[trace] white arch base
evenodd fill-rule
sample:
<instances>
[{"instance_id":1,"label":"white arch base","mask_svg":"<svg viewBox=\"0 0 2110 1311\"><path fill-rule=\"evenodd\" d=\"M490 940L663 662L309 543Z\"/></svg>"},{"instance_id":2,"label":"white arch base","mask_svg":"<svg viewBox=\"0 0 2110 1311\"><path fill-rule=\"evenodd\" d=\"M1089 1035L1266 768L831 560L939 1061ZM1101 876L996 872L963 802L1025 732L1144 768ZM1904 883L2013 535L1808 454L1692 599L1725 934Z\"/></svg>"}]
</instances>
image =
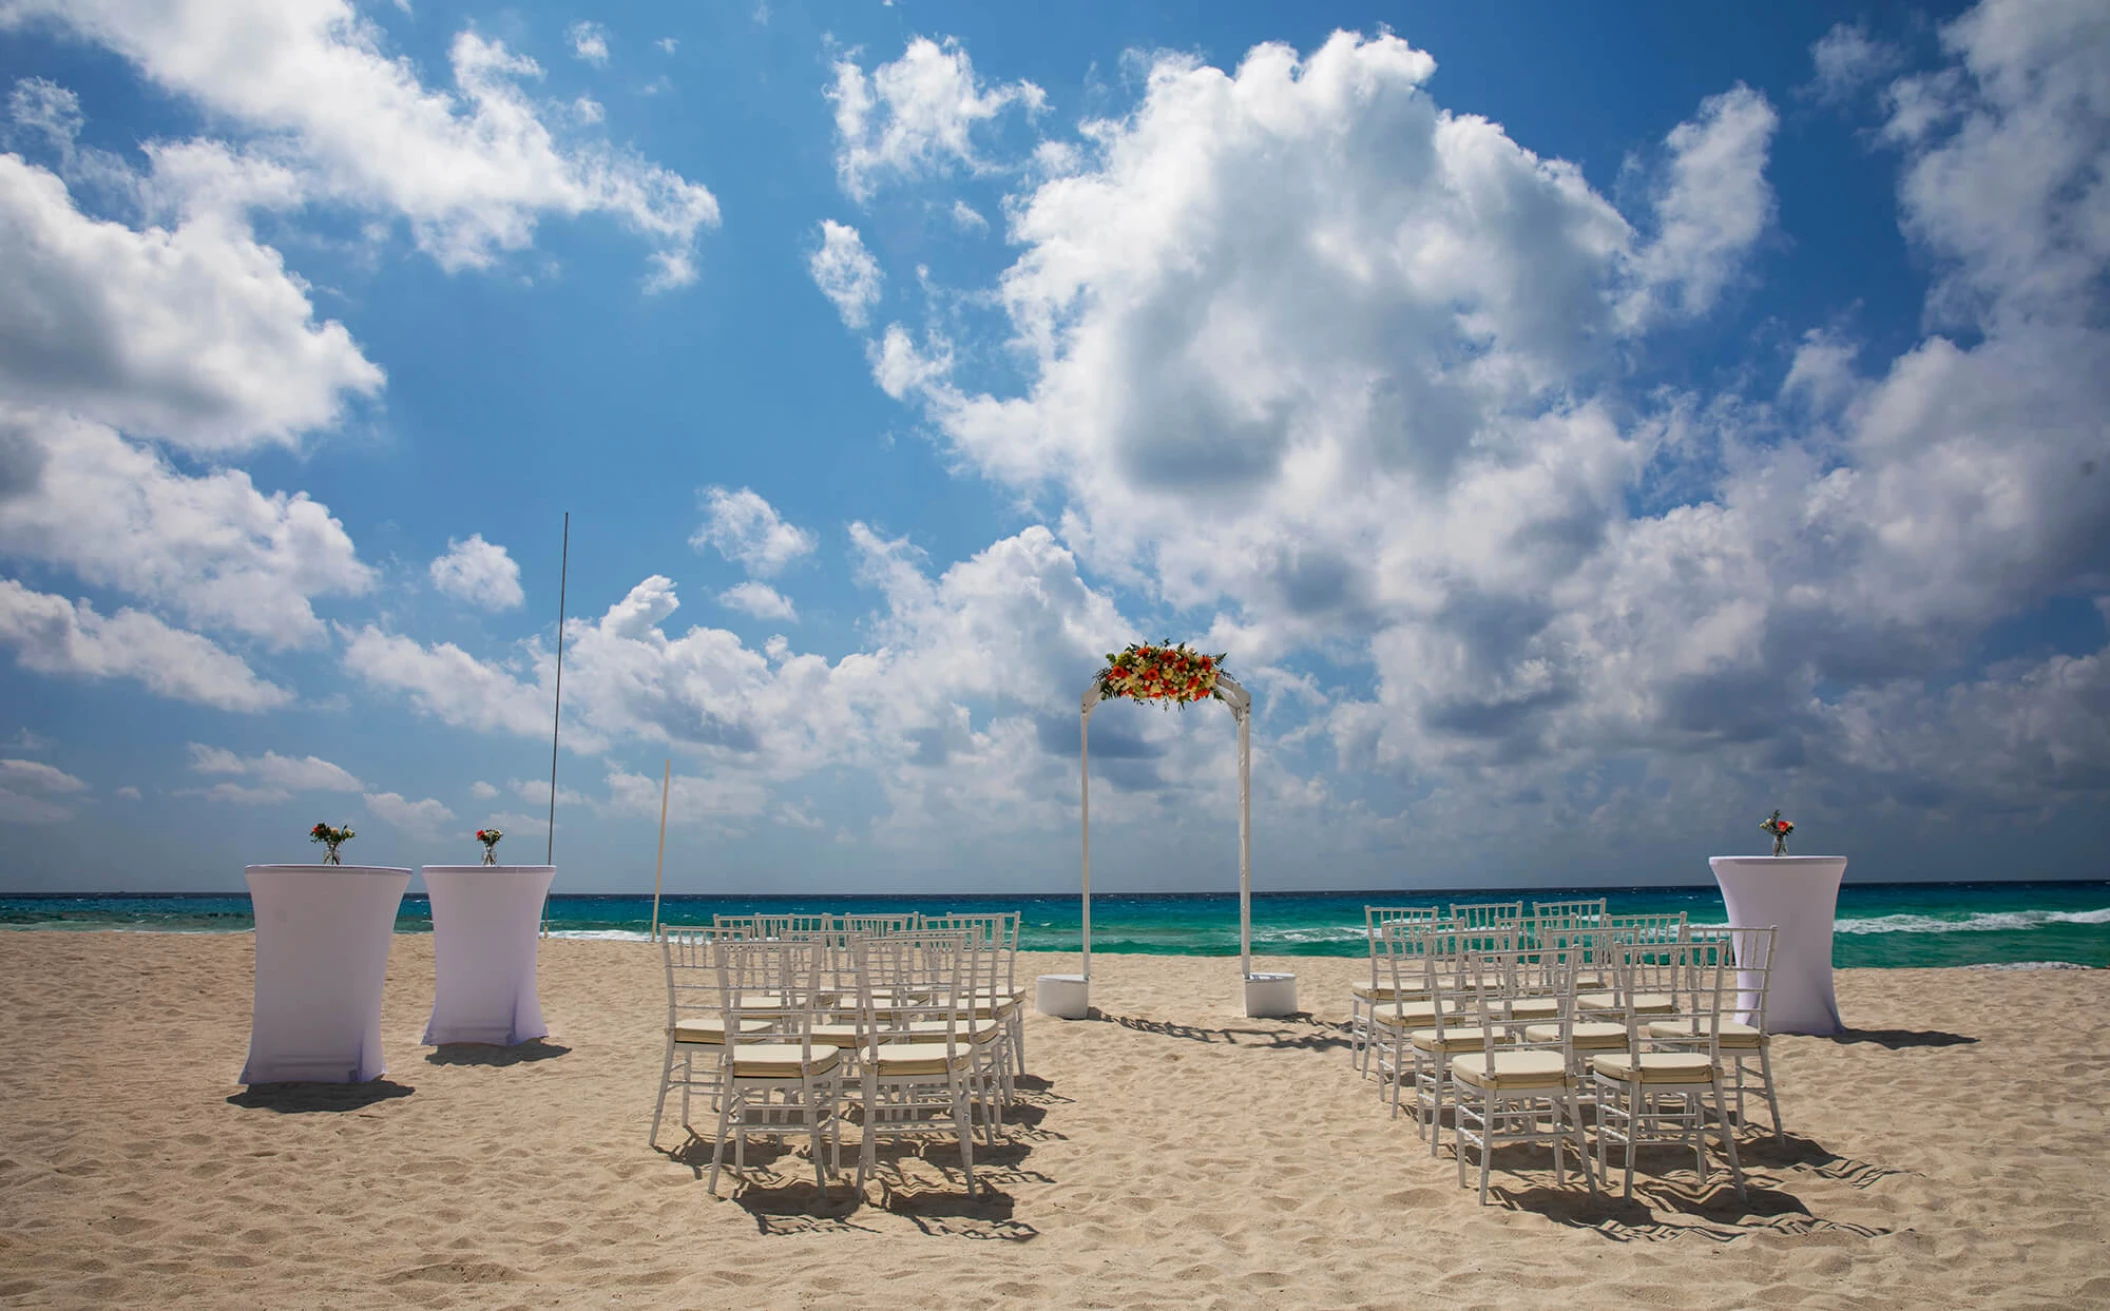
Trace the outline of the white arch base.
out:
<instances>
[{"instance_id":1,"label":"white arch base","mask_svg":"<svg viewBox=\"0 0 2110 1311\"><path fill-rule=\"evenodd\" d=\"M1229 707L1239 728L1239 745L1241 973L1244 981L1244 1010L1247 1017L1279 1017L1297 1013L1295 974L1255 974L1251 967L1250 930L1250 724L1251 696L1236 680L1220 675L1217 682L1218 697ZM1091 898L1089 828L1089 719L1103 695L1096 679L1083 694L1081 709L1082 930L1082 973L1078 975L1043 975L1037 980L1036 1010L1059 1018L1080 1019L1088 1014L1091 955Z\"/></svg>"}]
</instances>

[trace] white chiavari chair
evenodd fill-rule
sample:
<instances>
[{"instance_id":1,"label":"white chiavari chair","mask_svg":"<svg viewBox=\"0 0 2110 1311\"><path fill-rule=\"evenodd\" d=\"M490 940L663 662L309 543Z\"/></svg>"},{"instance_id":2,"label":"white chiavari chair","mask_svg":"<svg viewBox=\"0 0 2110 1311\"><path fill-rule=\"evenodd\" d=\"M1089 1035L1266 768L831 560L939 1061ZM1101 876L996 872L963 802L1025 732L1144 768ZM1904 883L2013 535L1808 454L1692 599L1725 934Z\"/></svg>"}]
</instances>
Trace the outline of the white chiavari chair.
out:
<instances>
[{"instance_id":1,"label":"white chiavari chair","mask_svg":"<svg viewBox=\"0 0 2110 1311\"><path fill-rule=\"evenodd\" d=\"M750 1135L786 1139L802 1133L808 1140L817 1186L825 1192L829 1175L840 1175L840 1053L834 1046L815 1042L811 1030L824 1006L819 981L823 947L817 942L748 939L716 943L719 1005L723 1015L723 1073L709 1187L714 1194L728 1140L735 1145L734 1171L746 1178L746 1146ZM764 1026L759 1033L748 1027L757 1020Z\"/></svg>"},{"instance_id":2,"label":"white chiavari chair","mask_svg":"<svg viewBox=\"0 0 2110 1311\"><path fill-rule=\"evenodd\" d=\"M1692 931L1696 940L1725 945L1733 955L1736 991L1729 1011L1718 1024L1716 1047L1724 1064L1728 1090L1734 1096L1736 1123L1740 1131L1747 1126L1746 1099L1753 1076L1769 1108L1776 1143L1786 1145L1770 1058L1770 1038L1765 1017L1776 928L1729 928ZM1696 1044L1700 1036L1691 1021L1655 1020L1647 1024L1648 1037L1672 1049L1687 1043ZM1747 1062L1756 1059L1759 1068L1752 1072Z\"/></svg>"},{"instance_id":3,"label":"white chiavari chair","mask_svg":"<svg viewBox=\"0 0 2110 1311\"><path fill-rule=\"evenodd\" d=\"M965 934L917 932L858 937L860 1107L863 1130L857 1181L860 1190L876 1167L876 1146L882 1138L949 1136L956 1141L970 1198L978 1191L973 1171L975 1066L972 1045L976 953L969 951ZM907 1005L897 999L913 995L922 999Z\"/></svg>"},{"instance_id":4,"label":"white chiavari chair","mask_svg":"<svg viewBox=\"0 0 2110 1311\"><path fill-rule=\"evenodd\" d=\"M1387 926L1395 924L1432 924L1440 913L1437 907L1400 907L1366 906L1366 936L1368 943L1370 973L1369 982L1352 985L1350 1030L1352 1063L1359 1073L1368 1078L1374 1020L1373 1013L1378 1007L1393 1003L1421 1001L1423 996L1417 991L1401 996L1386 978L1385 956L1381 936Z\"/></svg>"},{"instance_id":5,"label":"white chiavari chair","mask_svg":"<svg viewBox=\"0 0 2110 1311\"><path fill-rule=\"evenodd\" d=\"M1461 1187L1467 1182L1468 1150L1478 1153L1479 1202L1487 1204L1493 1151L1502 1144L1537 1144L1551 1147L1556 1187L1565 1186L1565 1147L1575 1146L1586 1180L1591 1177L1568 1040L1574 998L1569 961L1564 954L1531 949L1515 951L1466 951L1460 977L1471 982L1478 1028L1491 1039L1482 1050L1460 1052L1451 1057L1457 1161ZM1545 1021L1535 1005L1531 1018L1518 1013L1518 1002L1549 1000L1554 1001L1554 1018Z\"/></svg>"},{"instance_id":6,"label":"white chiavari chair","mask_svg":"<svg viewBox=\"0 0 2110 1311\"><path fill-rule=\"evenodd\" d=\"M1465 970L1468 953L1512 950L1515 942L1514 929L1483 928L1470 930L1451 924L1439 924L1428 930L1409 930L1409 936L1425 933L1430 941L1421 954L1430 1020L1428 1026L1406 1034L1406 1053L1410 1058L1416 1122L1429 1141L1431 1156L1436 1155L1441 1141L1444 1108L1454 1100L1450 1066L1458 1055L1484 1051L1503 1036L1478 1024L1478 983Z\"/></svg>"},{"instance_id":7,"label":"white chiavari chair","mask_svg":"<svg viewBox=\"0 0 2110 1311\"><path fill-rule=\"evenodd\" d=\"M1692 1149L1701 1187L1708 1179L1705 1134L1710 1122L1708 1101L1712 1102L1712 1122L1740 1200L1746 1197L1745 1184L1726 1110L1719 1035L1725 1006L1733 1006L1735 983L1726 942L1684 942L1616 945L1611 963L1623 980L1618 990L1627 1001L1618 1012L1628 1034L1625 1050L1594 1055L1591 1064L1595 1095L1595 1130L1598 1174L1606 1178L1608 1147L1621 1146L1625 1169L1623 1196L1631 1198L1637 1148L1674 1143ZM1657 982L1641 976L1666 963L1684 985L1676 991L1676 1010L1666 1016L1638 1010L1634 1000L1657 995ZM1652 1038L1648 1031L1657 1024L1674 1026L1680 1035L1672 1042Z\"/></svg>"},{"instance_id":8,"label":"white chiavari chair","mask_svg":"<svg viewBox=\"0 0 2110 1311\"><path fill-rule=\"evenodd\" d=\"M714 929L667 930L662 939L668 994L668 1007L662 1072L649 1141L656 1148L668 1094L677 1087L681 1090L680 1125L694 1137L695 1131L691 1122L691 1095L702 1095L707 1110L716 1114L723 1078L725 1017L718 971L717 946L728 939ZM743 1028L751 1034L766 1032L770 1026L764 1019L744 1019Z\"/></svg>"},{"instance_id":9,"label":"white chiavari chair","mask_svg":"<svg viewBox=\"0 0 2110 1311\"><path fill-rule=\"evenodd\" d=\"M1616 1013L1628 1008L1629 997L1619 992L1623 986L1638 989L1631 996L1632 1008L1645 1016L1666 1017L1676 1013L1681 975L1676 963L1685 959L1669 949L1689 941L1690 931L1686 913L1607 916L1600 923L1596 940L1606 948L1607 964L1616 964L1616 968L1586 968L1587 977L1578 988L1577 1007L1589 1020L1616 1019Z\"/></svg>"}]
</instances>

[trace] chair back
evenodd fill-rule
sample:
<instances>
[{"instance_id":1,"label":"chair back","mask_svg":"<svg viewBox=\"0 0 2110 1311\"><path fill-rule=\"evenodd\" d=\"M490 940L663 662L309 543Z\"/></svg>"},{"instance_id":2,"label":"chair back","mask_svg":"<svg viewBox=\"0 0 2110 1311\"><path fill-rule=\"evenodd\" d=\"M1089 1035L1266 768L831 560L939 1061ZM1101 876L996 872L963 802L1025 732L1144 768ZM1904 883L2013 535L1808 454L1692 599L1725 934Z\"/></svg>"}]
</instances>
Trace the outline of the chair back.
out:
<instances>
[{"instance_id":1,"label":"chair back","mask_svg":"<svg viewBox=\"0 0 2110 1311\"><path fill-rule=\"evenodd\" d=\"M730 1069L738 1046L762 1043L799 1045L802 1064L812 1061L812 1028L827 1004L820 985L821 968L826 952L825 943L801 940L733 938L714 943L717 968L717 1005L724 1018L723 1053Z\"/></svg>"},{"instance_id":2,"label":"chair back","mask_svg":"<svg viewBox=\"0 0 2110 1311\"><path fill-rule=\"evenodd\" d=\"M1371 986L1375 989L1384 983L1383 974L1387 957L1381 939L1386 928L1396 925L1433 924L1440 914L1440 909L1434 906L1420 907L1381 906L1366 905L1366 937L1368 942Z\"/></svg>"},{"instance_id":3,"label":"chair back","mask_svg":"<svg viewBox=\"0 0 2110 1311\"><path fill-rule=\"evenodd\" d=\"M1533 902L1533 917L1549 924L1560 923L1575 926L1593 925L1601 921L1607 913L1607 899L1596 899Z\"/></svg>"},{"instance_id":4,"label":"chair back","mask_svg":"<svg viewBox=\"0 0 2110 1311\"><path fill-rule=\"evenodd\" d=\"M1637 1069L1643 1052L1658 1049L1706 1052L1711 1062L1720 1062L1720 1024L1735 1001L1734 945L1726 935L1694 938L1688 934L1682 942L1622 943L1611 950L1619 980L1619 1006L1627 1032L1627 1049ZM1645 1013L1637 1004L1637 998L1670 997L1672 1009ZM1676 1035L1671 1038L1650 1038L1650 1030Z\"/></svg>"},{"instance_id":5,"label":"chair back","mask_svg":"<svg viewBox=\"0 0 2110 1311\"><path fill-rule=\"evenodd\" d=\"M1015 963L1021 919L1020 912L992 912L988 913L956 913L923 917L921 927L929 931L965 933L970 950L984 953L987 959L979 974L989 989L1008 999L1015 986Z\"/></svg>"},{"instance_id":6,"label":"chair back","mask_svg":"<svg viewBox=\"0 0 2110 1311\"><path fill-rule=\"evenodd\" d=\"M1565 953L1522 947L1510 950L1470 948L1461 956L1460 978L1471 985L1475 1019L1489 1036L1490 1051L1498 1041L1503 1050L1555 1050L1561 1052L1564 1069L1570 1064L1575 995L1572 966ZM1550 1019L1538 1008L1521 1013L1517 1003L1529 1000L1535 1003L1557 1002L1557 1014ZM1529 1033L1534 1029L1542 1035L1534 1040Z\"/></svg>"},{"instance_id":7,"label":"chair back","mask_svg":"<svg viewBox=\"0 0 2110 1311\"><path fill-rule=\"evenodd\" d=\"M1694 930L1694 937L1725 938L1732 954L1735 974L1735 992L1729 1003L1728 1017L1763 1032L1767 1032L1766 1007L1769 993L1770 971L1777 935L1776 927L1732 927Z\"/></svg>"},{"instance_id":8,"label":"chair back","mask_svg":"<svg viewBox=\"0 0 2110 1311\"><path fill-rule=\"evenodd\" d=\"M877 1058L877 1045L921 1022L942 1022L948 1062L969 1039L975 1004L975 987L986 986L979 965L985 954L971 950L967 932L919 930L853 937L851 949L857 961L858 1043L869 1070Z\"/></svg>"},{"instance_id":9,"label":"chair back","mask_svg":"<svg viewBox=\"0 0 2110 1311\"><path fill-rule=\"evenodd\" d=\"M1448 917L1464 929L1483 929L1515 924L1522 919L1522 902L1450 904Z\"/></svg>"},{"instance_id":10,"label":"chair back","mask_svg":"<svg viewBox=\"0 0 2110 1311\"><path fill-rule=\"evenodd\" d=\"M899 913L848 914L838 917L841 927L854 932L875 936L914 931L918 926L920 916L914 912Z\"/></svg>"}]
</instances>

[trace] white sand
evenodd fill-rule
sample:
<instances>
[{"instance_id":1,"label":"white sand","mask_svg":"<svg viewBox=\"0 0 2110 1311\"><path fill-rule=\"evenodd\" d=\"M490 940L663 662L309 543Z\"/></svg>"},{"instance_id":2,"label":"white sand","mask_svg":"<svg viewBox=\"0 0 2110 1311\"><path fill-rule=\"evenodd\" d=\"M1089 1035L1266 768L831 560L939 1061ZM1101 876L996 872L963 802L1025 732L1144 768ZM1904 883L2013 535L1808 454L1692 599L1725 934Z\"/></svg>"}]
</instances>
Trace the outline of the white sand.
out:
<instances>
[{"instance_id":1,"label":"white sand","mask_svg":"<svg viewBox=\"0 0 2110 1311\"><path fill-rule=\"evenodd\" d=\"M1484 1208L1350 1070L1340 1030L1355 960L1267 960L1298 972L1314 1020L1254 1021L1238 1015L1235 960L1098 955L1094 1022L1029 1021L1032 1108L984 1174L989 1196L966 1203L949 1148L899 1161L858 1206L843 1187L819 1206L802 1158L784 1158L778 1186L711 1198L695 1164L647 1148L665 997L656 950L643 944L559 940L544 944L541 994L553 1036L526 1056L416 1044L432 997L431 938L395 939L383 1015L390 1075L377 1085L244 1091L233 1081L246 1052L253 946L249 937L38 932L0 934L0 1034L0 1301L9 1305L386 1306L1194 1306L1298 1308L1515 1305L2110 1306L2110 972L1857 971L1840 974L1839 995L1856 1040L1777 1039L1790 1148L1747 1138L1750 1202L1696 1187L1688 1156L1661 1151L1633 1204L1553 1189L1543 1154L1516 1152L1498 1204ZM1075 968L1074 957L1040 957L1022 973Z\"/></svg>"}]
</instances>

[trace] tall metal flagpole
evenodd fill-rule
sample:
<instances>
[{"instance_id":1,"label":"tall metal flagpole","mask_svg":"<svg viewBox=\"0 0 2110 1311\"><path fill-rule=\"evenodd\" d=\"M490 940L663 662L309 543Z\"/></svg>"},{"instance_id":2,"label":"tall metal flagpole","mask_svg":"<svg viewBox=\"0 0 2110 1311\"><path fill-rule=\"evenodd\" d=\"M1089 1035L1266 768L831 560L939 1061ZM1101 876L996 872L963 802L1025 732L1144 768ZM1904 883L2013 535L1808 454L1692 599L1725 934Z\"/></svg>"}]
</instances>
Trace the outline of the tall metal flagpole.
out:
<instances>
[{"instance_id":1,"label":"tall metal flagpole","mask_svg":"<svg viewBox=\"0 0 2110 1311\"><path fill-rule=\"evenodd\" d=\"M565 614L568 582L568 530L569 514L565 511L560 566L560 607L557 631L557 657L553 714L551 778L549 801L546 864L553 865L554 815L557 791L558 740L561 717L561 692ZM546 893L542 919L542 933L547 936L548 900Z\"/></svg>"}]
</instances>

